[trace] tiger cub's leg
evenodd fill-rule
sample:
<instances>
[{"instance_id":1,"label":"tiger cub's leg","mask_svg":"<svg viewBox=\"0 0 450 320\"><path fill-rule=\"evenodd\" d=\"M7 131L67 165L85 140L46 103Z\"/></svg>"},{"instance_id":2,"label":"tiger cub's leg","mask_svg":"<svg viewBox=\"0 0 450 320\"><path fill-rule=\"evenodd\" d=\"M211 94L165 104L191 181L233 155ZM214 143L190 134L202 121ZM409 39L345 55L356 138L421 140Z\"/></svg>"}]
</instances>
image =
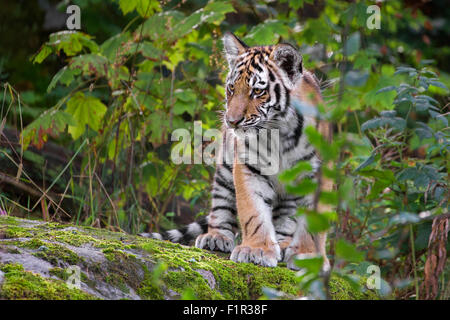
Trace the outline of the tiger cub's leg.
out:
<instances>
[{"instance_id":1,"label":"tiger cub's leg","mask_svg":"<svg viewBox=\"0 0 450 320\"><path fill-rule=\"evenodd\" d=\"M273 209L273 221L275 229L276 234L276 238L280 246L281 254L280 261L284 259L285 251L291 243L296 229L297 223L296 219L297 205L297 201L298 197L287 197L283 198L279 198L276 204Z\"/></svg>"},{"instance_id":2,"label":"tiger cub's leg","mask_svg":"<svg viewBox=\"0 0 450 320\"><path fill-rule=\"evenodd\" d=\"M236 194L237 209L242 235L242 244L238 246L233 250L230 259L236 262L249 262L264 266L275 267L280 257L280 248L276 238L274 226L272 220L272 210L271 205L275 197L275 193L271 184L267 177L260 174L257 169L245 164L235 163L233 172Z\"/></svg>"},{"instance_id":3,"label":"tiger cub's leg","mask_svg":"<svg viewBox=\"0 0 450 320\"><path fill-rule=\"evenodd\" d=\"M321 255L323 259L323 263L322 270L325 272L329 271L330 267L330 264L326 254L326 245L327 233L323 232L313 235L307 232L305 225L306 223L303 217L299 218L298 228L299 232L295 234L291 243L287 249L286 248L284 259L287 263L287 267L294 270L300 269L295 265L294 259L304 254L308 255L313 256Z\"/></svg>"},{"instance_id":4,"label":"tiger cub's leg","mask_svg":"<svg viewBox=\"0 0 450 320\"><path fill-rule=\"evenodd\" d=\"M231 252L234 247L234 234L233 229L237 229L235 190L233 182L232 167L226 164L217 166L213 183L212 198L212 206L211 211L207 218L208 222L208 232L197 237L195 244L196 247L203 249L216 250L224 252Z\"/></svg>"},{"instance_id":5,"label":"tiger cub's leg","mask_svg":"<svg viewBox=\"0 0 450 320\"><path fill-rule=\"evenodd\" d=\"M297 219L297 226L291 243L285 252L284 259L287 263L288 268L298 270L298 268L295 264L294 259L299 255L304 255L304 254L313 256L320 255L323 259L323 264L322 271L329 271L330 265L326 252L326 239L327 235L325 231L317 234L312 234L307 231L305 216L299 216ZM326 208L319 208L319 212L325 212Z\"/></svg>"}]
</instances>

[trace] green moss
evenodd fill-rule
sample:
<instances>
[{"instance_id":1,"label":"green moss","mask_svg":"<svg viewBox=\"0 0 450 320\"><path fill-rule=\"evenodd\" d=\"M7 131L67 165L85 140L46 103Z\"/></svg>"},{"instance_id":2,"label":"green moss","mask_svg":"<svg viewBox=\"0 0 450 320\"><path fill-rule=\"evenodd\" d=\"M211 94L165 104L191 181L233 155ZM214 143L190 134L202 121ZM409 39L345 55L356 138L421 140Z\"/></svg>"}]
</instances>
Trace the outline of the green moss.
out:
<instances>
[{"instance_id":1,"label":"green moss","mask_svg":"<svg viewBox=\"0 0 450 320\"><path fill-rule=\"evenodd\" d=\"M104 255L109 261L114 262L123 262L124 260L135 259L137 259L135 255L124 252L124 251L111 248L106 248L108 249L103 249L102 251Z\"/></svg>"},{"instance_id":2,"label":"green moss","mask_svg":"<svg viewBox=\"0 0 450 320\"><path fill-rule=\"evenodd\" d=\"M127 253L123 251L110 248L102 250L102 251L107 261L107 267L103 269L100 269L98 273L105 282L113 285L120 289L122 292L129 293L129 289L130 287L136 290L140 287L140 283L143 279L141 275L143 268L142 263L132 254Z\"/></svg>"},{"instance_id":3,"label":"green moss","mask_svg":"<svg viewBox=\"0 0 450 320\"><path fill-rule=\"evenodd\" d=\"M271 287L291 294L295 294L299 291L295 281L295 273L285 268L263 268L250 264L237 264L231 261L220 258L215 255L196 248L187 248L177 244L154 240L148 240L141 242L141 248L151 253L158 261L162 261L167 264L169 268L176 271L168 271L163 278L163 282L171 289L177 292L182 292L189 287L194 291L198 298L203 299L254 299L259 298L262 294L262 288L267 287ZM214 277L217 286L213 289L209 287L208 282L197 270L203 270L210 271Z\"/></svg>"},{"instance_id":4,"label":"green moss","mask_svg":"<svg viewBox=\"0 0 450 320\"><path fill-rule=\"evenodd\" d=\"M17 248L13 247L5 247L5 251L10 254L20 254L20 252Z\"/></svg>"},{"instance_id":5,"label":"green moss","mask_svg":"<svg viewBox=\"0 0 450 320\"><path fill-rule=\"evenodd\" d=\"M19 224L16 217L10 216L0 216L0 218L1 224L6 225L10 225L12 226L17 225Z\"/></svg>"},{"instance_id":6,"label":"green moss","mask_svg":"<svg viewBox=\"0 0 450 320\"><path fill-rule=\"evenodd\" d=\"M96 299L95 297L75 288L76 289L70 289L62 280L46 279L38 275L24 270L20 264L4 264L0 266L0 270L5 273L3 283L0 290L0 298L5 299L50 300L77 300Z\"/></svg>"},{"instance_id":7,"label":"green moss","mask_svg":"<svg viewBox=\"0 0 450 320\"><path fill-rule=\"evenodd\" d=\"M331 277L329 285L330 293L334 300L379 300L380 298L377 293L371 290L365 289L364 286L366 279L361 279L360 284L363 290L355 290L349 283L349 282L339 277Z\"/></svg>"},{"instance_id":8,"label":"green moss","mask_svg":"<svg viewBox=\"0 0 450 320\"><path fill-rule=\"evenodd\" d=\"M24 238L32 236L34 234L30 234L29 230L25 228L13 225L8 225L10 226L0 226L0 232L1 238L11 239L16 238Z\"/></svg>"},{"instance_id":9,"label":"green moss","mask_svg":"<svg viewBox=\"0 0 450 320\"><path fill-rule=\"evenodd\" d=\"M171 289L176 292L183 292L189 287L195 294L198 299L223 299L222 295L218 291L212 290L209 286L207 282L200 274L196 272L176 271L167 271L162 278L163 283L167 285Z\"/></svg>"},{"instance_id":10,"label":"green moss","mask_svg":"<svg viewBox=\"0 0 450 320\"><path fill-rule=\"evenodd\" d=\"M51 269L50 268L49 273L52 275L64 281L68 279L69 275L65 270L59 267L56 267Z\"/></svg>"},{"instance_id":11,"label":"green moss","mask_svg":"<svg viewBox=\"0 0 450 320\"><path fill-rule=\"evenodd\" d=\"M83 262L84 260L71 250L59 244L53 243L48 243L43 241L39 239L32 239L25 242L20 243L19 246L38 250L32 254L37 257L47 261L52 264L56 266L60 264L60 262L64 262L70 265L76 265Z\"/></svg>"},{"instance_id":12,"label":"green moss","mask_svg":"<svg viewBox=\"0 0 450 320\"><path fill-rule=\"evenodd\" d=\"M263 287L273 288L294 297L300 295L294 272L281 265L275 268L264 268L250 264L238 264L229 260L228 255L217 255L207 251L172 243L128 235L121 233L87 227L64 225L49 223L34 225L20 219L14 220L0 218L0 230L21 238L33 238L28 241L8 240L8 245L22 246L34 250L37 256L49 261L58 267L58 261L81 265L85 272L81 272L83 282L94 288L96 281L101 280L127 293L131 287L142 299L162 299L166 296L180 296L189 289L199 299L256 299L262 296ZM375 293L370 291L364 292L355 291L345 280L332 278L330 284L331 293L334 299L378 299ZM86 262L64 246L65 244L101 249L107 262ZM51 274L63 280L68 277L62 268L53 268ZM165 265L163 269L156 266ZM89 277L84 273L89 272Z\"/></svg>"},{"instance_id":13,"label":"green moss","mask_svg":"<svg viewBox=\"0 0 450 320\"><path fill-rule=\"evenodd\" d=\"M164 295L163 284L155 277L154 273L150 272L147 267L144 266L144 279L140 284L136 291L139 296L144 299L155 300L160 300L164 299Z\"/></svg>"}]
</instances>

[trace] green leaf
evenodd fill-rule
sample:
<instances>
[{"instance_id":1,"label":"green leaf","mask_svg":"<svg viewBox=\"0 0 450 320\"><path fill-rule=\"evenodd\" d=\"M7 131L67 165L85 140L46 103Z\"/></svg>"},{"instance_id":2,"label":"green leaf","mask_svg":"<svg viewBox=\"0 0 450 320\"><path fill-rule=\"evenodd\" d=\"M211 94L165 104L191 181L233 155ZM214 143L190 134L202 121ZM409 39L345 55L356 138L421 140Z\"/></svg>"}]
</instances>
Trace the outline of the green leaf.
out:
<instances>
[{"instance_id":1,"label":"green leaf","mask_svg":"<svg viewBox=\"0 0 450 320\"><path fill-rule=\"evenodd\" d=\"M303 32L303 36L308 44L323 43L328 43L330 35L333 31L330 25L324 22L322 18L312 19L307 20L305 28Z\"/></svg>"},{"instance_id":2,"label":"green leaf","mask_svg":"<svg viewBox=\"0 0 450 320\"><path fill-rule=\"evenodd\" d=\"M206 22L213 22L218 25L221 21L225 19L225 14L232 12L236 12L233 6L230 2L231 1L209 1L207 5L205 6L204 10L206 14L206 15L201 18Z\"/></svg>"},{"instance_id":3,"label":"green leaf","mask_svg":"<svg viewBox=\"0 0 450 320\"><path fill-rule=\"evenodd\" d=\"M145 41L140 44L136 45L139 51L137 52L141 52L144 57L154 61L159 61L163 53L160 49L156 48L152 43L148 41ZM133 49L135 48L133 45Z\"/></svg>"},{"instance_id":4,"label":"green leaf","mask_svg":"<svg viewBox=\"0 0 450 320\"><path fill-rule=\"evenodd\" d=\"M163 137L162 136L165 130L168 126L169 125L169 121L167 116L158 112L152 112L148 118L150 122L150 124L149 128L151 132L150 139L151 142L156 144L161 143Z\"/></svg>"},{"instance_id":5,"label":"green leaf","mask_svg":"<svg viewBox=\"0 0 450 320\"><path fill-rule=\"evenodd\" d=\"M428 186L431 180L435 180L433 181L439 180L439 176L438 172L434 167L425 165L418 165L415 167L410 167L405 169L400 172L397 176L398 181L413 180L415 187L419 188L423 188Z\"/></svg>"},{"instance_id":6,"label":"green leaf","mask_svg":"<svg viewBox=\"0 0 450 320\"><path fill-rule=\"evenodd\" d=\"M355 170L355 172L357 172L362 169L363 169L372 164L375 162L375 154L371 154L367 159L358 166Z\"/></svg>"},{"instance_id":7,"label":"green leaf","mask_svg":"<svg viewBox=\"0 0 450 320\"><path fill-rule=\"evenodd\" d=\"M178 99L177 100L174 105L173 110L174 114L176 115L180 115L184 113L184 112L188 112L191 116L193 116L195 111L195 106L197 98L197 96L193 90L189 89L178 89L174 92L174 96Z\"/></svg>"},{"instance_id":8,"label":"green leaf","mask_svg":"<svg viewBox=\"0 0 450 320\"><path fill-rule=\"evenodd\" d=\"M360 262L364 260L364 253L357 250L354 244L351 244L347 242L347 241L343 239L339 239L336 244L336 256L350 262L356 262L354 263Z\"/></svg>"},{"instance_id":9,"label":"green leaf","mask_svg":"<svg viewBox=\"0 0 450 320\"><path fill-rule=\"evenodd\" d=\"M153 0L119 0L119 6L123 13L126 14L131 12L136 9L137 12L143 17L147 17L151 16L154 12L158 12L161 11L159 1Z\"/></svg>"},{"instance_id":10,"label":"green leaf","mask_svg":"<svg viewBox=\"0 0 450 320\"><path fill-rule=\"evenodd\" d=\"M350 56L354 54L359 50L360 46L360 34L359 32L355 32L349 36L346 43L345 44L345 49L346 55Z\"/></svg>"},{"instance_id":11,"label":"green leaf","mask_svg":"<svg viewBox=\"0 0 450 320\"><path fill-rule=\"evenodd\" d=\"M23 139L25 149L31 144L35 146L39 149L42 148L45 143L48 139L48 135L56 137L60 132L64 131L67 125L75 125L75 122L71 115L63 111L59 110L55 108L51 108L46 111L37 118L26 127L24 129L21 135Z\"/></svg>"},{"instance_id":12,"label":"green leaf","mask_svg":"<svg viewBox=\"0 0 450 320\"><path fill-rule=\"evenodd\" d=\"M318 274L321 270L323 263L323 257L314 257L310 258L296 259L294 261L296 266L297 266L302 269L306 269L308 273Z\"/></svg>"},{"instance_id":13,"label":"green leaf","mask_svg":"<svg viewBox=\"0 0 450 320\"><path fill-rule=\"evenodd\" d=\"M405 129L406 125L406 121L403 119L399 117L389 117L383 116L379 118L375 118L367 121L361 125L361 129L363 132L370 129L376 129L381 128L385 126L389 126L399 131L401 131Z\"/></svg>"},{"instance_id":14,"label":"green leaf","mask_svg":"<svg viewBox=\"0 0 450 320\"><path fill-rule=\"evenodd\" d=\"M170 10L164 12L153 15L144 22L142 26L142 32L143 36L151 38L152 40L156 40L160 41L163 39L167 39L178 38L179 34L174 34L174 27L182 23L183 19L185 19L184 14L178 11ZM139 31L141 27L140 25Z\"/></svg>"},{"instance_id":15,"label":"green leaf","mask_svg":"<svg viewBox=\"0 0 450 320\"><path fill-rule=\"evenodd\" d=\"M337 199L337 192L335 191L322 191L319 198L321 203L336 205L338 200Z\"/></svg>"},{"instance_id":16,"label":"green leaf","mask_svg":"<svg viewBox=\"0 0 450 320\"><path fill-rule=\"evenodd\" d=\"M363 102L369 106L374 107L378 110L394 109L394 104L393 104L396 94L393 90L389 90L395 85L395 81L391 76L387 75L383 75L379 77L379 78L377 83L374 88L370 90L363 95ZM389 87L389 89L385 89Z\"/></svg>"},{"instance_id":17,"label":"green leaf","mask_svg":"<svg viewBox=\"0 0 450 320\"><path fill-rule=\"evenodd\" d=\"M185 288L181 296L181 300L196 300L198 299L194 292L194 290L190 287L186 287L188 288Z\"/></svg>"},{"instance_id":18,"label":"green leaf","mask_svg":"<svg viewBox=\"0 0 450 320\"><path fill-rule=\"evenodd\" d=\"M350 86L360 87L365 85L368 79L369 75L367 71L350 70L345 74L344 79L345 83L349 85Z\"/></svg>"},{"instance_id":19,"label":"green leaf","mask_svg":"<svg viewBox=\"0 0 450 320\"><path fill-rule=\"evenodd\" d=\"M54 88L58 82L63 84L67 86L74 80L74 76L79 74L80 70L75 69L75 70L68 69L68 68L69 67L65 66L57 72L57 73L52 79L47 89L48 94L53 88Z\"/></svg>"},{"instance_id":20,"label":"green leaf","mask_svg":"<svg viewBox=\"0 0 450 320\"><path fill-rule=\"evenodd\" d=\"M385 87L376 91L376 94L383 93L383 92L387 92L391 91L396 90L397 87L395 86L388 86L386 87Z\"/></svg>"},{"instance_id":21,"label":"green leaf","mask_svg":"<svg viewBox=\"0 0 450 320\"><path fill-rule=\"evenodd\" d=\"M320 213L314 212L310 212L306 214L306 216L307 228L309 232L314 233L316 233L328 230L330 226L329 220L327 215Z\"/></svg>"},{"instance_id":22,"label":"green leaf","mask_svg":"<svg viewBox=\"0 0 450 320\"><path fill-rule=\"evenodd\" d=\"M40 63L52 53L52 49L51 47L47 45L43 45L37 54L32 59L33 63Z\"/></svg>"},{"instance_id":23,"label":"green leaf","mask_svg":"<svg viewBox=\"0 0 450 320\"><path fill-rule=\"evenodd\" d=\"M359 174L366 177L370 177L374 178L379 181L386 181L387 184L391 183L395 181L395 177L393 172L390 170L369 169L368 169L363 169L359 171Z\"/></svg>"},{"instance_id":24,"label":"green leaf","mask_svg":"<svg viewBox=\"0 0 450 320\"><path fill-rule=\"evenodd\" d=\"M184 102L194 102L197 100L197 96L195 92L193 90L189 89L178 89L176 90L175 90L174 94L176 98Z\"/></svg>"},{"instance_id":25,"label":"green leaf","mask_svg":"<svg viewBox=\"0 0 450 320\"><path fill-rule=\"evenodd\" d=\"M310 125L305 128L305 133L307 136L309 141L318 151L324 161L333 160L337 158L338 154L338 145L336 141L331 144L319 133L315 127Z\"/></svg>"},{"instance_id":26,"label":"green leaf","mask_svg":"<svg viewBox=\"0 0 450 320\"><path fill-rule=\"evenodd\" d=\"M182 37L186 35L201 25L205 23L213 23L219 25L225 18L225 14L231 12L235 11L232 5L227 1L211 1L203 8L199 9L179 23L175 25L173 30L174 34L178 37Z\"/></svg>"},{"instance_id":27,"label":"green leaf","mask_svg":"<svg viewBox=\"0 0 450 320\"><path fill-rule=\"evenodd\" d=\"M84 54L86 55L81 55L73 58L70 64L70 68L73 70L79 68L83 75L94 75L99 77L103 77L107 75L109 64L108 60L103 56L96 54Z\"/></svg>"},{"instance_id":28,"label":"green leaf","mask_svg":"<svg viewBox=\"0 0 450 320\"><path fill-rule=\"evenodd\" d=\"M446 91L448 91L448 89L446 85L441 82L435 80L431 80L433 81L430 81L430 85L444 89Z\"/></svg>"},{"instance_id":29,"label":"green leaf","mask_svg":"<svg viewBox=\"0 0 450 320\"><path fill-rule=\"evenodd\" d=\"M130 34L127 32L125 33L121 33L114 36L105 41L100 47L100 51L102 55L108 58L108 60L112 62L116 60L116 58L120 58L120 57L130 53L130 49L128 49L131 38Z\"/></svg>"},{"instance_id":30,"label":"green leaf","mask_svg":"<svg viewBox=\"0 0 450 320\"><path fill-rule=\"evenodd\" d=\"M298 10L299 8L303 8L304 4L305 1L303 0L292 0L290 1L289 2L289 6L293 8L294 10Z\"/></svg>"},{"instance_id":31,"label":"green leaf","mask_svg":"<svg viewBox=\"0 0 450 320\"><path fill-rule=\"evenodd\" d=\"M405 73L409 73L407 74L411 77L415 77L417 74L417 70L415 68L409 67L398 67L395 73L393 74L395 75Z\"/></svg>"},{"instance_id":32,"label":"green leaf","mask_svg":"<svg viewBox=\"0 0 450 320\"><path fill-rule=\"evenodd\" d=\"M180 115L186 112L192 115L194 115L194 106L191 105L182 101L177 101L174 105L173 109L173 113L176 115Z\"/></svg>"},{"instance_id":33,"label":"green leaf","mask_svg":"<svg viewBox=\"0 0 450 320\"><path fill-rule=\"evenodd\" d=\"M50 35L49 40L45 45L52 48L54 52L58 53L62 49L67 56L74 56L81 52L84 48L88 48L91 53L96 53L99 49L98 45L92 40L92 36L81 32L75 31L60 31Z\"/></svg>"},{"instance_id":34,"label":"green leaf","mask_svg":"<svg viewBox=\"0 0 450 320\"><path fill-rule=\"evenodd\" d=\"M308 172L312 171L312 167L309 161L299 161L294 167L284 171L278 177L281 182L288 182L292 181L298 177L302 172Z\"/></svg>"},{"instance_id":35,"label":"green leaf","mask_svg":"<svg viewBox=\"0 0 450 320\"><path fill-rule=\"evenodd\" d=\"M290 193L298 195L306 195L311 193L314 192L317 187L317 183L314 182L308 179L303 179L298 185L294 186L288 185L286 186L286 190Z\"/></svg>"},{"instance_id":36,"label":"green leaf","mask_svg":"<svg viewBox=\"0 0 450 320\"><path fill-rule=\"evenodd\" d=\"M107 108L99 99L91 96L85 96L83 92L78 92L73 96L71 97L67 104L66 112L73 116L73 119L76 121L77 125L73 126L69 126L68 130L74 140L78 139L85 131L87 124L92 130L97 131L100 129L100 125Z\"/></svg>"},{"instance_id":37,"label":"green leaf","mask_svg":"<svg viewBox=\"0 0 450 320\"><path fill-rule=\"evenodd\" d=\"M399 181L410 180L414 178L418 173L418 169L415 167L411 167L405 169L398 174L397 178Z\"/></svg>"},{"instance_id":38,"label":"green leaf","mask_svg":"<svg viewBox=\"0 0 450 320\"><path fill-rule=\"evenodd\" d=\"M278 20L267 20L257 25L252 28L248 34L244 37L244 41L250 45L272 44L279 40L279 36L287 37L289 33L289 29L282 21Z\"/></svg>"},{"instance_id":39,"label":"green leaf","mask_svg":"<svg viewBox=\"0 0 450 320\"><path fill-rule=\"evenodd\" d=\"M377 62L375 58L370 57L366 52L365 50L361 50L357 55L355 58L353 67L356 69L362 69L369 70L373 64L374 65Z\"/></svg>"},{"instance_id":40,"label":"green leaf","mask_svg":"<svg viewBox=\"0 0 450 320\"><path fill-rule=\"evenodd\" d=\"M137 2L138 1L130 0L119 0L119 6L123 13L126 14L132 11L136 8Z\"/></svg>"}]
</instances>

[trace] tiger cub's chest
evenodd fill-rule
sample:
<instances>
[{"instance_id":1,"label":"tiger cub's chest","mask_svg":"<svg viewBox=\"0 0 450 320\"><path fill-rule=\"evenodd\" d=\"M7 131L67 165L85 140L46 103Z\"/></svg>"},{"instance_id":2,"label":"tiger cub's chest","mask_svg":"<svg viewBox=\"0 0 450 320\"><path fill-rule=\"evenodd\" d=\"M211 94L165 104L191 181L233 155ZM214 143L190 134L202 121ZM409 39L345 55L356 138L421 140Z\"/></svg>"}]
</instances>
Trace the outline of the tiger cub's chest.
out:
<instances>
[{"instance_id":1,"label":"tiger cub's chest","mask_svg":"<svg viewBox=\"0 0 450 320\"><path fill-rule=\"evenodd\" d=\"M309 161L314 172L319 166L320 161L313 147L308 141L307 137L303 130L310 125L315 125L315 120L308 117L304 117L291 107L278 121L278 126L274 128L241 132L237 131L232 135L235 142L235 148L234 161L239 161L246 164L255 173L259 173L269 179L274 189L281 193L285 193L285 187L279 181L278 177L280 173L295 166L300 161ZM302 179L305 175L309 175L312 173L305 173L298 179Z\"/></svg>"}]
</instances>

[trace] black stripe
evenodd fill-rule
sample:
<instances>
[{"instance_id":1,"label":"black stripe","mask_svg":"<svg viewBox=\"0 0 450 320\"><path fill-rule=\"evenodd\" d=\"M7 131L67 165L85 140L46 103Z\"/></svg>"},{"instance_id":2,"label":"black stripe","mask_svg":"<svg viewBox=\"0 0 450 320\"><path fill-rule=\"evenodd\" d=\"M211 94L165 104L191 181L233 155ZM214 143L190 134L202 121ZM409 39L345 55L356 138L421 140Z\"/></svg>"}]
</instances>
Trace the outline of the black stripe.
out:
<instances>
[{"instance_id":1,"label":"black stripe","mask_svg":"<svg viewBox=\"0 0 450 320\"><path fill-rule=\"evenodd\" d=\"M259 169L256 168L250 165L246 164L245 164L246 166L252 173L262 176L262 175Z\"/></svg>"},{"instance_id":2,"label":"black stripe","mask_svg":"<svg viewBox=\"0 0 450 320\"><path fill-rule=\"evenodd\" d=\"M287 109L290 105L290 91L285 87L284 86L286 99L285 106Z\"/></svg>"},{"instance_id":3,"label":"black stripe","mask_svg":"<svg viewBox=\"0 0 450 320\"><path fill-rule=\"evenodd\" d=\"M262 72L263 70L256 62L256 61L252 59L251 64L251 66L257 70L257 71Z\"/></svg>"},{"instance_id":4,"label":"black stripe","mask_svg":"<svg viewBox=\"0 0 450 320\"><path fill-rule=\"evenodd\" d=\"M286 107L281 110L277 115L276 117L279 118L284 118L286 116L288 109L288 105L286 105ZM288 120L284 119L282 120L286 121ZM289 97L288 95L287 97Z\"/></svg>"},{"instance_id":5,"label":"black stripe","mask_svg":"<svg viewBox=\"0 0 450 320\"><path fill-rule=\"evenodd\" d=\"M315 150L310 153L311 154L306 155L299 160L300 161L311 160L316 154Z\"/></svg>"},{"instance_id":6,"label":"black stripe","mask_svg":"<svg viewBox=\"0 0 450 320\"><path fill-rule=\"evenodd\" d=\"M295 205L290 205L282 204L277 206L272 210L274 211L282 209L297 209L297 206Z\"/></svg>"},{"instance_id":7,"label":"black stripe","mask_svg":"<svg viewBox=\"0 0 450 320\"><path fill-rule=\"evenodd\" d=\"M236 215L236 210L234 208L227 206L214 206L212 209L213 213L215 211L221 210L225 210L230 212L234 215Z\"/></svg>"},{"instance_id":8,"label":"black stripe","mask_svg":"<svg viewBox=\"0 0 450 320\"><path fill-rule=\"evenodd\" d=\"M287 198L283 199L286 201L296 201L300 200L304 198L304 196L296 196Z\"/></svg>"},{"instance_id":9,"label":"black stripe","mask_svg":"<svg viewBox=\"0 0 450 320\"><path fill-rule=\"evenodd\" d=\"M247 231L247 229L248 225L252 219L256 217L257 216L251 216L247 222L245 223L244 230L245 234L249 233Z\"/></svg>"},{"instance_id":10,"label":"black stripe","mask_svg":"<svg viewBox=\"0 0 450 320\"><path fill-rule=\"evenodd\" d=\"M292 142L290 146L283 149L283 152L288 152L295 148L297 146L300 139L302 135L304 119L302 115L298 114L296 114L297 122L297 124L292 135L288 137L288 140Z\"/></svg>"},{"instance_id":11,"label":"black stripe","mask_svg":"<svg viewBox=\"0 0 450 320\"><path fill-rule=\"evenodd\" d=\"M279 67L273 62L269 60L269 65L267 66L268 70L270 65L271 68L273 68L272 71L277 77L284 87L285 85L283 79L280 75L278 71ZM271 80L274 81L276 80Z\"/></svg>"},{"instance_id":12,"label":"black stripe","mask_svg":"<svg viewBox=\"0 0 450 320\"><path fill-rule=\"evenodd\" d=\"M215 182L221 187L226 189L230 192L234 194L235 194L235 192L234 188L233 188L221 178L220 177L216 177Z\"/></svg>"},{"instance_id":13,"label":"black stripe","mask_svg":"<svg viewBox=\"0 0 450 320\"><path fill-rule=\"evenodd\" d=\"M180 244L186 244L186 245L190 243L190 241L194 239L194 236L191 234L187 232L189 227L185 226L178 230L182 233L182 236L179 241Z\"/></svg>"},{"instance_id":14,"label":"black stripe","mask_svg":"<svg viewBox=\"0 0 450 320\"><path fill-rule=\"evenodd\" d=\"M261 226L262 225L262 221L256 228L252 234L251 236L254 236Z\"/></svg>"},{"instance_id":15,"label":"black stripe","mask_svg":"<svg viewBox=\"0 0 450 320\"><path fill-rule=\"evenodd\" d=\"M280 231L275 230L276 234L288 237L290 237L294 234L292 233L287 233Z\"/></svg>"},{"instance_id":16,"label":"black stripe","mask_svg":"<svg viewBox=\"0 0 450 320\"><path fill-rule=\"evenodd\" d=\"M232 168L228 163L224 162L223 164L222 162L222 166L230 172L232 172Z\"/></svg>"},{"instance_id":17,"label":"black stripe","mask_svg":"<svg viewBox=\"0 0 450 320\"><path fill-rule=\"evenodd\" d=\"M234 199L231 199L225 196L223 196L219 194L213 193L212 198L214 199L218 199L230 201L234 201Z\"/></svg>"},{"instance_id":18,"label":"black stripe","mask_svg":"<svg viewBox=\"0 0 450 320\"><path fill-rule=\"evenodd\" d=\"M197 222L200 226L202 229L202 233L206 233L207 232L208 222L207 216L204 216L200 218Z\"/></svg>"},{"instance_id":19,"label":"black stripe","mask_svg":"<svg viewBox=\"0 0 450 320\"><path fill-rule=\"evenodd\" d=\"M246 166L252 173L257 175L262 178L265 183L273 190L274 187L273 187L272 183L269 178L265 175L261 174L260 170L256 168L245 163Z\"/></svg>"},{"instance_id":20,"label":"black stripe","mask_svg":"<svg viewBox=\"0 0 450 320\"><path fill-rule=\"evenodd\" d=\"M255 194L261 198L267 205L272 206L273 202L273 200L269 198L264 197L260 192L255 192Z\"/></svg>"},{"instance_id":21,"label":"black stripe","mask_svg":"<svg viewBox=\"0 0 450 320\"><path fill-rule=\"evenodd\" d=\"M278 108L275 108L276 110L280 110L280 106L279 106L281 94L280 91L280 85L277 83L274 88L275 95L276 101L275 105L273 106L277 106L278 104Z\"/></svg>"},{"instance_id":22,"label":"black stripe","mask_svg":"<svg viewBox=\"0 0 450 320\"><path fill-rule=\"evenodd\" d=\"M269 71L269 77L272 82L275 81L275 77L273 73L270 69L268 69Z\"/></svg>"},{"instance_id":23,"label":"black stripe","mask_svg":"<svg viewBox=\"0 0 450 320\"><path fill-rule=\"evenodd\" d=\"M299 140L302 135L302 134L304 119L302 115L297 115L297 125L294 131L295 146L296 145L297 145Z\"/></svg>"},{"instance_id":24,"label":"black stripe","mask_svg":"<svg viewBox=\"0 0 450 320\"><path fill-rule=\"evenodd\" d=\"M208 227L212 229L227 230L232 232L232 228L225 227L222 225L215 226L211 224L209 224Z\"/></svg>"}]
</instances>

